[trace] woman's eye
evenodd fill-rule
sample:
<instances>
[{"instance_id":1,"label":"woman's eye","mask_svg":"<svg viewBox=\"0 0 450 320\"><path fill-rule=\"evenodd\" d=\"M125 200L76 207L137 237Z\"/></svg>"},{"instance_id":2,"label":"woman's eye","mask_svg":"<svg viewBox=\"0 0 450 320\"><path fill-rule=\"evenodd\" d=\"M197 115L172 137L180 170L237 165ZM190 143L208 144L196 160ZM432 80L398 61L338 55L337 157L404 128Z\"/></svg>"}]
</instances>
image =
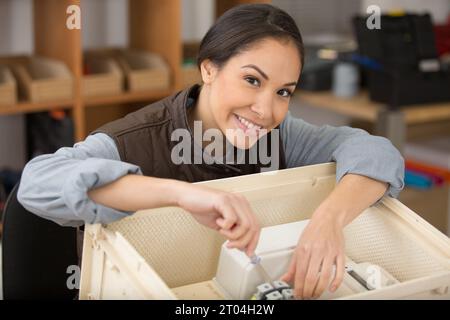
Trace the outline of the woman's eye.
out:
<instances>
[{"instance_id":1,"label":"woman's eye","mask_svg":"<svg viewBox=\"0 0 450 320\"><path fill-rule=\"evenodd\" d=\"M285 97L290 97L292 94L289 90L285 89L283 89L278 92L280 96Z\"/></svg>"},{"instance_id":2,"label":"woman's eye","mask_svg":"<svg viewBox=\"0 0 450 320\"><path fill-rule=\"evenodd\" d=\"M254 86L259 86L260 84L259 80L255 78L251 77L246 77L245 80L249 83Z\"/></svg>"}]
</instances>

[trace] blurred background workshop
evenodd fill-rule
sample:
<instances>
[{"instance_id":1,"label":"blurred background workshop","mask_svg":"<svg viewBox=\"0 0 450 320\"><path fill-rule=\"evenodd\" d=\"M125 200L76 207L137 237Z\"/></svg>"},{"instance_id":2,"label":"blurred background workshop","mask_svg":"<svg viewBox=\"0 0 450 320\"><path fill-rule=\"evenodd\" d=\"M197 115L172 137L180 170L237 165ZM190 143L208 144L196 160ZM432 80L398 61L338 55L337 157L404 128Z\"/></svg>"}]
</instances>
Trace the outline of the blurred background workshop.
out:
<instances>
[{"instance_id":1,"label":"blurred background workshop","mask_svg":"<svg viewBox=\"0 0 450 320\"><path fill-rule=\"evenodd\" d=\"M0 0L0 217L10 192L20 179L21 171L29 159L41 154L52 153L62 146L70 146L83 139L93 130L106 123L200 81L195 61L200 39L220 14L238 3L267 2L280 7L294 17L302 33L306 48L305 66L296 92L291 101L290 109L292 114L316 125L352 126L389 138L406 159L405 187L399 199L446 235L450 233L450 0L275 0L271 1L217 0ZM81 5L81 29L54 27L67 21L69 5ZM366 24L368 15L375 13L377 8L381 9L381 29L372 32ZM377 22L374 18L372 27L377 29Z\"/></svg>"}]
</instances>

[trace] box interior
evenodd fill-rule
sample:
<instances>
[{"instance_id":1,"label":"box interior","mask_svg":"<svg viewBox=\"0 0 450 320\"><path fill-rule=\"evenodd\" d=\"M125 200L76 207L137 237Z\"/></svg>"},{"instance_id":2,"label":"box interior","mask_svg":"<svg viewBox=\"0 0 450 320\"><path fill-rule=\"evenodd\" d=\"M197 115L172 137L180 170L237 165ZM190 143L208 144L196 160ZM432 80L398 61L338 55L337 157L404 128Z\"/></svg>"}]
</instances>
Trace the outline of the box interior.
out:
<instances>
[{"instance_id":1,"label":"box interior","mask_svg":"<svg viewBox=\"0 0 450 320\"><path fill-rule=\"evenodd\" d=\"M151 69L166 69L165 65L163 61L160 57L153 53L142 52L134 51L123 51L122 55L130 69L134 71L140 70Z\"/></svg>"},{"instance_id":2,"label":"box interior","mask_svg":"<svg viewBox=\"0 0 450 320\"><path fill-rule=\"evenodd\" d=\"M93 75L102 74L107 75L112 74L120 76L120 70L119 68L111 58L105 57L101 58L97 57L85 57L85 62L88 66L91 73L86 76Z\"/></svg>"},{"instance_id":3,"label":"box interior","mask_svg":"<svg viewBox=\"0 0 450 320\"><path fill-rule=\"evenodd\" d=\"M65 65L60 62L56 61L51 61L47 59L39 58L33 58L27 66L27 70L32 80L39 80L57 78L70 78L70 74L68 70Z\"/></svg>"},{"instance_id":4,"label":"box interior","mask_svg":"<svg viewBox=\"0 0 450 320\"><path fill-rule=\"evenodd\" d=\"M226 240L215 232L200 225L186 212L178 208L162 208L138 212L133 216L107 226L108 230L119 232L136 250L156 272L168 286L181 296L186 297L196 293L200 285L210 297L216 296L215 291L221 291L211 281L216 273L221 244ZM402 283L407 281L449 272L450 268L450 252L447 243L440 247L435 245L408 224L415 222L406 222L383 203L379 203L368 209L344 229L346 244L346 255L356 263L366 262L379 265ZM270 184L253 177L246 180L242 179L240 184L235 183L236 179L225 179L220 182L211 182L207 185L234 192L239 192L245 195L258 217L262 226L268 226L309 219L314 211L333 189L335 185L335 175L328 172L329 168L317 166L314 173L308 175L283 173L278 180L288 180L284 183L278 182L277 178L265 177ZM257 180L259 184L251 184Z\"/></svg>"}]
</instances>

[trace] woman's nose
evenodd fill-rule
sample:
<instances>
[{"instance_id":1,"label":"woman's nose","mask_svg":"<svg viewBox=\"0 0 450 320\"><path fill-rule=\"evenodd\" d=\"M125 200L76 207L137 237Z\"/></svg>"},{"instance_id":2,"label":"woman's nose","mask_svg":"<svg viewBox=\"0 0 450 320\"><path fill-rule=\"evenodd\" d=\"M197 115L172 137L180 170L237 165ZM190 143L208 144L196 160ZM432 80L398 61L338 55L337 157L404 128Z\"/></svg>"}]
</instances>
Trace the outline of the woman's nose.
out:
<instances>
[{"instance_id":1,"label":"woman's nose","mask_svg":"<svg viewBox=\"0 0 450 320\"><path fill-rule=\"evenodd\" d=\"M259 119L266 119L271 117L273 105L273 99L272 95L268 94L262 94L256 102L252 105L251 110L257 114Z\"/></svg>"}]
</instances>

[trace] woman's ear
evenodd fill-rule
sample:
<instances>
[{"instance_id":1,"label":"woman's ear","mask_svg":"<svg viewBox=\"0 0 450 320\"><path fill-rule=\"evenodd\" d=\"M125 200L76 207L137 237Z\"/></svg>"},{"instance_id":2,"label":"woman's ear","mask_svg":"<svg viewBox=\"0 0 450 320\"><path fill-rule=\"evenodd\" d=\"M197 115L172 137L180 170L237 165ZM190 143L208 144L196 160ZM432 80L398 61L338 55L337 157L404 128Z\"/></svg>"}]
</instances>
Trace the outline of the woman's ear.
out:
<instances>
[{"instance_id":1,"label":"woman's ear","mask_svg":"<svg viewBox=\"0 0 450 320\"><path fill-rule=\"evenodd\" d=\"M215 78L217 74L218 70L217 66L210 60L208 59L203 60L200 65L201 76L204 84L210 84Z\"/></svg>"}]
</instances>

